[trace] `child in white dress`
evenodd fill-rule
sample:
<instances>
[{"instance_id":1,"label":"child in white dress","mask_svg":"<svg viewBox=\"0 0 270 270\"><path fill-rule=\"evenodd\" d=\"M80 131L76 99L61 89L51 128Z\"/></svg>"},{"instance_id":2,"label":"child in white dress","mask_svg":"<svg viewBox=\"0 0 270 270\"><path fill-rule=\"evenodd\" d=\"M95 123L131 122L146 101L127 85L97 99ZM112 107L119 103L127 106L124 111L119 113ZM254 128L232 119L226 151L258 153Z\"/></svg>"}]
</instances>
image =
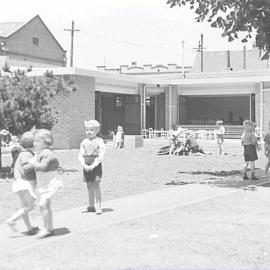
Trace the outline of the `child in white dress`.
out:
<instances>
[{"instance_id":1,"label":"child in white dress","mask_svg":"<svg viewBox=\"0 0 270 270\"><path fill-rule=\"evenodd\" d=\"M33 149L33 145L34 137L32 132L26 132L21 136L20 144L22 148L16 160L14 167L14 173L13 192L17 193L19 196L21 204L21 208L10 218L6 222L15 232L16 230L15 223L19 218L23 218L24 223L27 228L27 235L33 235L39 231L38 227L33 227L30 222L28 214L34 208L34 204L36 197L36 176L34 168L29 162L33 157L34 155L32 151Z\"/></svg>"},{"instance_id":2,"label":"child in white dress","mask_svg":"<svg viewBox=\"0 0 270 270\"><path fill-rule=\"evenodd\" d=\"M215 130L215 134L217 138L217 142L219 149L219 154L222 155L224 154L224 145L223 147L224 140L225 128L223 124L223 120L218 120L216 123L217 129Z\"/></svg>"},{"instance_id":3,"label":"child in white dress","mask_svg":"<svg viewBox=\"0 0 270 270\"><path fill-rule=\"evenodd\" d=\"M38 185L37 187L39 203L43 220L44 228L40 232L38 236L40 238L44 238L50 236L54 234L53 219L53 213L51 207L51 202L52 198L59 190L63 186L62 182L58 177L57 171L59 164L59 162L55 154L50 147L51 147L53 143L53 139L52 135L50 131L45 129L40 129L35 132L34 137L34 146L37 153L36 157L30 161L32 165L35 169L37 176L37 181Z\"/></svg>"}]
</instances>

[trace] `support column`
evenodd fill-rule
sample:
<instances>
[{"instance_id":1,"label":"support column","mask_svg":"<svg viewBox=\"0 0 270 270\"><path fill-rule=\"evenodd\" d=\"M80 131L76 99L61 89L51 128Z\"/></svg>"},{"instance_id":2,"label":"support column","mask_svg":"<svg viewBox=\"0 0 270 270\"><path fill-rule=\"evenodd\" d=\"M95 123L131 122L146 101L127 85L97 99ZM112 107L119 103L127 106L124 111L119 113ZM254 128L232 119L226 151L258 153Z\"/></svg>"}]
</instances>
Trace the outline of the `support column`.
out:
<instances>
[{"instance_id":1,"label":"support column","mask_svg":"<svg viewBox=\"0 0 270 270\"><path fill-rule=\"evenodd\" d=\"M95 119L100 122L101 126L102 124L102 93L100 91L96 91L95 94Z\"/></svg>"},{"instance_id":2,"label":"support column","mask_svg":"<svg viewBox=\"0 0 270 270\"><path fill-rule=\"evenodd\" d=\"M140 102L140 113L141 119L140 117L141 126L141 130L146 128L146 95L147 89L146 84L140 84L139 86Z\"/></svg>"},{"instance_id":3,"label":"support column","mask_svg":"<svg viewBox=\"0 0 270 270\"><path fill-rule=\"evenodd\" d=\"M174 128L178 123L178 86L167 86L164 88L165 92L165 128L168 130Z\"/></svg>"}]
</instances>

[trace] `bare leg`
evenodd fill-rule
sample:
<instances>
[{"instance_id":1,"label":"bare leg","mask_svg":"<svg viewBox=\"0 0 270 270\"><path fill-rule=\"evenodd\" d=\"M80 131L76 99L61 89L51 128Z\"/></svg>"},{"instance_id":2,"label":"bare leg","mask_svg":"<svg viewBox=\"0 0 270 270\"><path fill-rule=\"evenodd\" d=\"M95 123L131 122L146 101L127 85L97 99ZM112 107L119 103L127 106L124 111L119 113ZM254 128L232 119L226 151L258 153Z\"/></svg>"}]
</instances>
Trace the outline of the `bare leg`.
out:
<instances>
[{"instance_id":1,"label":"bare leg","mask_svg":"<svg viewBox=\"0 0 270 270\"><path fill-rule=\"evenodd\" d=\"M22 208L17 211L11 218L7 220L7 223L10 225L14 224L16 220L20 219L18 218L23 218L25 224L28 231L32 229L33 227L30 222L28 214L34 207L33 200L28 192L29 191L21 191L20 193L19 191L19 196Z\"/></svg>"},{"instance_id":2,"label":"bare leg","mask_svg":"<svg viewBox=\"0 0 270 270\"><path fill-rule=\"evenodd\" d=\"M101 202L101 197L102 197L101 195L100 182L94 182L95 197L97 208L96 212L97 214L101 214L102 213Z\"/></svg>"},{"instance_id":3,"label":"bare leg","mask_svg":"<svg viewBox=\"0 0 270 270\"><path fill-rule=\"evenodd\" d=\"M265 174L269 174L268 173L270 166L270 158L268 158L268 161L265 167Z\"/></svg>"},{"instance_id":4,"label":"bare leg","mask_svg":"<svg viewBox=\"0 0 270 270\"><path fill-rule=\"evenodd\" d=\"M89 207L94 207L94 182L87 182L88 197L89 199Z\"/></svg>"},{"instance_id":5,"label":"bare leg","mask_svg":"<svg viewBox=\"0 0 270 270\"><path fill-rule=\"evenodd\" d=\"M40 204L43 221L44 229L39 233L38 238L43 238L48 237L54 234L53 227L53 217L51 207L51 203L49 199L44 199Z\"/></svg>"},{"instance_id":6,"label":"bare leg","mask_svg":"<svg viewBox=\"0 0 270 270\"><path fill-rule=\"evenodd\" d=\"M254 180L258 180L258 179L255 175L255 161L252 161L250 162L251 166L251 179Z\"/></svg>"},{"instance_id":7,"label":"bare leg","mask_svg":"<svg viewBox=\"0 0 270 270\"><path fill-rule=\"evenodd\" d=\"M51 231L53 230L53 213L51 207L51 202L49 199L47 203L48 220L48 230Z\"/></svg>"},{"instance_id":8,"label":"bare leg","mask_svg":"<svg viewBox=\"0 0 270 270\"><path fill-rule=\"evenodd\" d=\"M246 163L245 161L245 164L243 168L243 180L248 180L249 179L247 175L247 169L249 164L248 160Z\"/></svg>"}]
</instances>

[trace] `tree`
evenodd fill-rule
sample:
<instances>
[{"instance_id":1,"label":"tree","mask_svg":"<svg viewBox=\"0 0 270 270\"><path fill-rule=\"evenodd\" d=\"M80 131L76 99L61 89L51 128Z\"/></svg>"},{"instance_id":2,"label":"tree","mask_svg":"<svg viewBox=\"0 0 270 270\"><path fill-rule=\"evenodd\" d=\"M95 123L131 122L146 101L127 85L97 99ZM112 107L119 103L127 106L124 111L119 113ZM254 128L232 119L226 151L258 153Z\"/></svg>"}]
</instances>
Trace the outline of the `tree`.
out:
<instances>
[{"instance_id":1,"label":"tree","mask_svg":"<svg viewBox=\"0 0 270 270\"><path fill-rule=\"evenodd\" d=\"M33 127L40 128L52 129L53 125L57 122L57 114L59 113L50 106L50 98L54 97L60 89L64 89L71 91L77 90L76 89L74 80L69 80L67 84L63 77L55 77L52 72L47 72L41 77L35 78L26 76L25 71L18 70L14 72L11 71L7 65L3 67L4 75L0 75L0 129L6 129L14 135L20 135L26 131L30 131ZM1 160L1 140L0 142L0 162Z\"/></svg>"},{"instance_id":2,"label":"tree","mask_svg":"<svg viewBox=\"0 0 270 270\"><path fill-rule=\"evenodd\" d=\"M256 32L256 45L260 50L261 52L265 52L262 57L262 59L267 59L270 51L270 0L194 0L168 0L167 3L170 7L187 5L197 13L196 22L202 22L206 20L210 23L212 27L217 27L223 30L222 37L228 36L228 41L233 41L234 39L238 39L238 34L241 32L246 32L246 36L242 40L242 42L247 42L252 37L254 29Z\"/></svg>"}]
</instances>

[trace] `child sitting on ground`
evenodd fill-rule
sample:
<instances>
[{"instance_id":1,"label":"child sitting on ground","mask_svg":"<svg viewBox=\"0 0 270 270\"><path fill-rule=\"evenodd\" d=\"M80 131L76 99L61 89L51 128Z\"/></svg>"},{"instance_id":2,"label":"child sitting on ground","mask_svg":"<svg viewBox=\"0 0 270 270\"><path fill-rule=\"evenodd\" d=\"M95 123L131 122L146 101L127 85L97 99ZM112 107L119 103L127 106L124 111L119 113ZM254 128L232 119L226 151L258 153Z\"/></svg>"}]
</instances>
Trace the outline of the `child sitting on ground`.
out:
<instances>
[{"instance_id":1,"label":"child sitting on ground","mask_svg":"<svg viewBox=\"0 0 270 270\"><path fill-rule=\"evenodd\" d=\"M53 219L53 213L51 207L51 202L52 198L58 191L63 185L62 181L58 178L57 171L59 166L59 162L55 154L51 148L50 148L53 144L53 139L52 135L50 131L45 129L39 129L35 131L34 138L34 146L37 153L36 158L30 160L32 165L35 169L37 176L38 188L39 204L43 220L43 224L44 228L39 232L38 238L43 238L48 237L54 234Z\"/></svg>"},{"instance_id":2,"label":"child sitting on ground","mask_svg":"<svg viewBox=\"0 0 270 270\"><path fill-rule=\"evenodd\" d=\"M96 214L102 214L101 201L101 196L100 183L102 176L102 166L101 162L103 161L105 153L105 147L104 143L102 139L98 137L100 130L100 125L98 121L94 120L84 122L86 130L86 134L87 138L82 141L80 145L80 149L78 159L83 168L83 181L86 182L87 186L89 202L89 206L87 208L87 212L96 212ZM96 208L95 205L95 199L96 201Z\"/></svg>"},{"instance_id":3,"label":"child sitting on ground","mask_svg":"<svg viewBox=\"0 0 270 270\"><path fill-rule=\"evenodd\" d=\"M268 127L268 131L265 135L264 139L264 143L265 155L268 160L265 167L265 172L267 175L269 170L270 164L270 123L269 121Z\"/></svg>"},{"instance_id":4,"label":"child sitting on ground","mask_svg":"<svg viewBox=\"0 0 270 270\"><path fill-rule=\"evenodd\" d=\"M190 132L190 133L187 137L185 142L185 146L184 146L186 150L186 153L187 155L192 154L198 153L205 154L205 153L201 147L199 145L197 141L192 132Z\"/></svg>"},{"instance_id":5,"label":"child sitting on ground","mask_svg":"<svg viewBox=\"0 0 270 270\"><path fill-rule=\"evenodd\" d=\"M29 160L33 158L34 155L32 151L33 149L33 145L34 137L32 132L27 132L22 135L20 143L21 147L20 153L19 153L14 166L14 173L13 192L17 193L19 196L21 204L21 208L10 218L5 222L16 232L15 223L19 218L23 218L24 223L27 228L27 235L33 235L39 231L38 227L33 227L30 222L28 214L34 208L34 204L36 197L36 176L34 168L30 163Z\"/></svg>"},{"instance_id":6,"label":"child sitting on ground","mask_svg":"<svg viewBox=\"0 0 270 270\"><path fill-rule=\"evenodd\" d=\"M254 133L255 125L252 121L246 119L243 123L244 127L244 131L241 138L242 140L242 144L244 147L244 154L245 164L243 170L243 180L247 180L249 179L247 175L247 169L250 162L251 172L251 180L258 180L258 179L255 175L255 162L258 158L257 153L257 140Z\"/></svg>"}]
</instances>

